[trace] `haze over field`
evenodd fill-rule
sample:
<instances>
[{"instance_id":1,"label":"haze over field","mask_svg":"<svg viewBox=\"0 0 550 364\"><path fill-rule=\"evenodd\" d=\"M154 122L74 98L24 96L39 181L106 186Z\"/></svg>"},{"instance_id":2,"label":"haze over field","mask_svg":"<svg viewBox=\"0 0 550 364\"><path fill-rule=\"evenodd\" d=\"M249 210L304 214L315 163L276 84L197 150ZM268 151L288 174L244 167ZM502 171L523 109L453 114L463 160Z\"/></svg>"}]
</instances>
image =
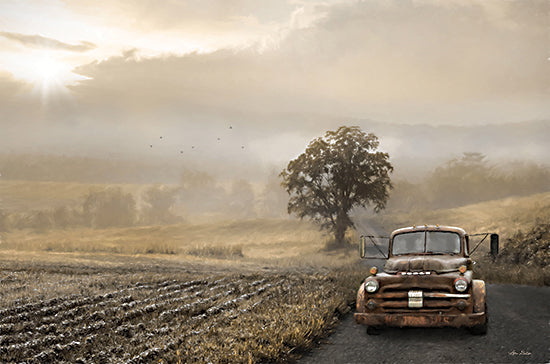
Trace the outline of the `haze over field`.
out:
<instances>
[{"instance_id":1,"label":"haze over field","mask_svg":"<svg viewBox=\"0 0 550 364\"><path fill-rule=\"evenodd\" d=\"M472 237L475 278L491 283L550 285L550 119L548 53L550 1L541 0L0 0L0 341L0 362L293 362L332 332L339 319L350 313L369 266L356 255L360 235L385 235L402 226L437 224L463 227ZM542 344L523 339L521 346L499 347L502 358L517 350L542 359ZM483 231L500 234L500 257L489 256L488 239L482 240ZM327 135L325 141L309 148L311 158L298 158L313 139ZM461 333L457 351L473 353ZM500 316L514 326L515 311ZM378 215L368 203L385 208Z\"/></svg>"},{"instance_id":2,"label":"haze over field","mask_svg":"<svg viewBox=\"0 0 550 364\"><path fill-rule=\"evenodd\" d=\"M546 1L483 1L393 0L365 1L272 0L259 2L246 0L153 2L149 1L7 1L0 3L0 153L61 154L125 159L134 158L164 165L219 172L222 176L258 178L280 168L300 153L311 139L342 125L357 125L380 136L382 148L389 152L398 167L426 157L432 165L465 152L482 152L495 161L509 158L545 162L550 149L545 138L549 134L550 106L548 102L548 17L550 4Z\"/></svg>"}]
</instances>

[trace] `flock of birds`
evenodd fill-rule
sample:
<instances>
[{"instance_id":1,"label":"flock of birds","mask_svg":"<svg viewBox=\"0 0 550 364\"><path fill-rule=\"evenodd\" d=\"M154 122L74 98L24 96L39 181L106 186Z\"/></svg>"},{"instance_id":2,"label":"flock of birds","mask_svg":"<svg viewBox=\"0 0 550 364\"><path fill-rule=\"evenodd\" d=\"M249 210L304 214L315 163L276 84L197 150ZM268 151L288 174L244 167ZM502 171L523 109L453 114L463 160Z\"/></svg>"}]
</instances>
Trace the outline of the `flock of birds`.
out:
<instances>
[{"instance_id":1,"label":"flock of birds","mask_svg":"<svg viewBox=\"0 0 550 364\"><path fill-rule=\"evenodd\" d=\"M196 149L196 146L192 144L191 149ZM159 139L161 141L165 138L162 136L160 136ZM217 141L220 142L221 140L221 138L219 137L217 137ZM149 146L151 150L153 148L153 144L151 144ZM241 147L242 151L243 149L244 151L245 147L243 144ZM180 154L183 154L184 152L184 150L180 150ZM231 129L232 131L233 128L230 124L229 129Z\"/></svg>"}]
</instances>

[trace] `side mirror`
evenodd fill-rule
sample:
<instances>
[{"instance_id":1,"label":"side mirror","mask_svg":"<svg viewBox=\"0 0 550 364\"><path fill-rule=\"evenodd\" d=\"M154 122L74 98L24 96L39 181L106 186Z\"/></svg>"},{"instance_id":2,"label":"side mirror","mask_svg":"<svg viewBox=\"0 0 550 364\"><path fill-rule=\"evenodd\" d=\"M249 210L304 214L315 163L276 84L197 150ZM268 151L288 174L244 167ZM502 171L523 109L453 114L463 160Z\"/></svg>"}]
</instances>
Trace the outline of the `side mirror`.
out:
<instances>
[{"instance_id":1,"label":"side mirror","mask_svg":"<svg viewBox=\"0 0 550 364\"><path fill-rule=\"evenodd\" d=\"M499 235L497 234L491 234L490 237L490 253L493 259L495 259L497 256L499 252Z\"/></svg>"},{"instance_id":2,"label":"side mirror","mask_svg":"<svg viewBox=\"0 0 550 364\"><path fill-rule=\"evenodd\" d=\"M494 260L498 254L499 248L499 235L494 233L479 233L477 234L471 234L467 236L470 237L481 236L483 237L477 244L474 249L469 252L470 257L477 249L487 238L488 237L490 237L490 254Z\"/></svg>"},{"instance_id":3,"label":"side mirror","mask_svg":"<svg viewBox=\"0 0 550 364\"><path fill-rule=\"evenodd\" d=\"M387 259L388 257L380 248L373 239L388 239L388 237L378 236L361 236L359 246L359 250L360 258L363 259ZM370 244L374 246L378 251L380 254L380 256L370 256L366 255L369 254L367 247L367 237L370 241Z\"/></svg>"}]
</instances>

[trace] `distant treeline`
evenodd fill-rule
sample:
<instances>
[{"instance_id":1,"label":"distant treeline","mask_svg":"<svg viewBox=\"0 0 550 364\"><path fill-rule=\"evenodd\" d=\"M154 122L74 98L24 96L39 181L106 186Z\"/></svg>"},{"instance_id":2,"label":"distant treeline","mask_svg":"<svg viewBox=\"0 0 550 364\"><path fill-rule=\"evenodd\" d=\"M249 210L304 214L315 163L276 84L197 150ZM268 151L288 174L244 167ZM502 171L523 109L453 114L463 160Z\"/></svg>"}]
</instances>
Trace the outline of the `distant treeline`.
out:
<instances>
[{"instance_id":1,"label":"distant treeline","mask_svg":"<svg viewBox=\"0 0 550 364\"><path fill-rule=\"evenodd\" d=\"M0 231L29 228L41 231L74 227L104 228L122 226L169 224L198 217L213 219L241 219L261 217L286 217L287 194L280 185L281 181L276 172L268 177L263 184L253 186L248 180L221 181L212 173L179 169L170 172L180 174L173 185L153 185L143 192L130 193L122 188L113 186L94 187L78 201L67 205L17 212L0 206ZM460 157L449 160L436 168L419 182L412 183L404 179L392 181L394 185L387 207L388 212L418 209L452 208L474 203L513 196L523 196L550 191L550 168L528 162L517 162L501 165L490 163L484 155L479 153L465 153ZM127 173L135 173L135 168L119 162L75 157L22 157L11 160L4 155L0 160L2 178L30 180L75 181L88 179L105 183L109 174L112 180L127 180ZM28 163L19 167L16 162ZM82 169L81 175L74 171Z\"/></svg>"},{"instance_id":2,"label":"distant treeline","mask_svg":"<svg viewBox=\"0 0 550 364\"><path fill-rule=\"evenodd\" d=\"M405 180L394 181L394 186L388 205L388 210L408 210L418 208L451 208L484 201L504 198L510 196L525 196L550 191L550 168L530 162L511 162L505 165L497 165L489 162L484 154L477 153L464 153L461 157L452 159L437 168L418 183L411 183Z\"/></svg>"},{"instance_id":3,"label":"distant treeline","mask_svg":"<svg viewBox=\"0 0 550 364\"><path fill-rule=\"evenodd\" d=\"M163 187L159 186L150 189L145 192L143 209L137 210L136 202L132 194L124 192L120 187L112 187L91 191L83 198L80 206L59 206L52 209L23 212L12 212L0 211L0 231L8 231L14 229L24 229L29 228L41 232L53 229L62 229L81 226L85 227L100 228L130 226L137 224L154 223L172 223L180 220L171 211L174 191Z\"/></svg>"},{"instance_id":4,"label":"distant treeline","mask_svg":"<svg viewBox=\"0 0 550 364\"><path fill-rule=\"evenodd\" d=\"M76 204L58 206L54 208L19 212L0 209L0 231L27 229L43 232L52 229L64 229L74 227L106 228L113 227L126 227L140 225L157 225L178 223L184 221L186 217L206 216L212 219L228 218L235 219L242 219L258 217L286 217L286 194L282 189L276 176L271 177L260 192L255 192L251 184L244 180L236 180L228 187L224 187L211 175L201 172L184 172L179 185L155 185L150 187L137 197L117 186L109 186L102 188L94 187Z\"/></svg>"}]
</instances>

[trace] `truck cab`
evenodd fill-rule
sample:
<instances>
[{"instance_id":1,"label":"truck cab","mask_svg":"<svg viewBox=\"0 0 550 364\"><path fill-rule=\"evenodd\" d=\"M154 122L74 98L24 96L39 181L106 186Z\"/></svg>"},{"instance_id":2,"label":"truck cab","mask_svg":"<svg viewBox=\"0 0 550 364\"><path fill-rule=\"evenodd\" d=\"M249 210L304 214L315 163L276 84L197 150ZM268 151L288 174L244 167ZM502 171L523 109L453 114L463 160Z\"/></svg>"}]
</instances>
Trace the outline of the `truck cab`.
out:
<instances>
[{"instance_id":1,"label":"truck cab","mask_svg":"<svg viewBox=\"0 0 550 364\"><path fill-rule=\"evenodd\" d=\"M486 287L484 281L473 279L473 262L470 256L470 236L462 229L457 227L424 225L404 228L393 231L389 239L387 258L382 273L375 267L370 268L370 274L360 286L357 295L355 321L367 326L367 333L376 335L383 326L400 327L465 327L475 334L485 334L487 329ZM361 257L365 258L365 241L364 236L361 240ZM498 248L498 236L492 233L491 238L492 246L495 239Z\"/></svg>"}]
</instances>

